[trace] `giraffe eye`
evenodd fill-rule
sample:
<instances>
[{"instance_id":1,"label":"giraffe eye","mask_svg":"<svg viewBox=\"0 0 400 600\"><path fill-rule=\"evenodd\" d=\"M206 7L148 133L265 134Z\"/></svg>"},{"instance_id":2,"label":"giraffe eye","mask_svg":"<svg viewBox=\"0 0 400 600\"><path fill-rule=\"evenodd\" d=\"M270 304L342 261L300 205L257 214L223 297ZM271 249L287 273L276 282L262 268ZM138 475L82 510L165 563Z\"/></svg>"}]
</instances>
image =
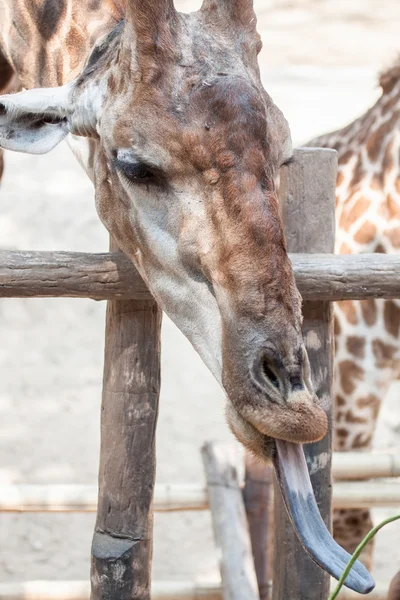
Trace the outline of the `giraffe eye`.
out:
<instances>
[{"instance_id":1,"label":"giraffe eye","mask_svg":"<svg viewBox=\"0 0 400 600\"><path fill-rule=\"evenodd\" d=\"M115 162L115 167L130 183L135 184L150 183L159 184L161 181L161 174L151 167L142 162L126 162L117 159Z\"/></svg>"}]
</instances>

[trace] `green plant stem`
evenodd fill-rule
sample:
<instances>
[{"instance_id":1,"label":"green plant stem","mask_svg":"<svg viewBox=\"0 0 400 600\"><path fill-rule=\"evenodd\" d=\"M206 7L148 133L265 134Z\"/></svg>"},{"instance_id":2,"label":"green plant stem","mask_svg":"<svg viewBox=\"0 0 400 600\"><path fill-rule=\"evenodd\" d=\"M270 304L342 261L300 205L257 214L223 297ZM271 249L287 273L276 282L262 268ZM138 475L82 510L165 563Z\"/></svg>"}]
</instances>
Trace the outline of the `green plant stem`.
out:
<instances>
[{"instance_id":1,"label":"green plant stem","mask_svg":"<svg viewBox=\"0 0 400 600\"><path fill-rule=\"evenodd\" d=\"M387 524L400 519L400 514L387 518L372 529L369 532L358 546L352 555L344 571L340 578L336 587L327 600L335 600L337 597L351 569L365 547L378 531Z\"/></svg>"}]
</instances>

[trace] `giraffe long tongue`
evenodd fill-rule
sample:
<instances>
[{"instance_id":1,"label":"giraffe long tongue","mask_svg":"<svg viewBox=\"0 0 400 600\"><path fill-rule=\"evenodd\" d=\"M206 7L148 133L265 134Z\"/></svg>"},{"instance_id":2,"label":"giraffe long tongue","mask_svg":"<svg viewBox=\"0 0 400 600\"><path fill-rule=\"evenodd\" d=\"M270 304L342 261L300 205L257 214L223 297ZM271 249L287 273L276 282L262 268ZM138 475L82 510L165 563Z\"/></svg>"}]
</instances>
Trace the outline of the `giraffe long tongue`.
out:
<instances>
[{"instance_id":1,"label":"giraffe long tongue","mask_svg":"<svg viewBox=\"0 0 400 600\"><path fill-rule=\"evenodd\" d=\"M320 514L314 495L302 446L277 439L275 441L277 451L274 460L274 465L280 489L290 518L300 542L311 558L322 568L335 578L339 579L351 556L335 542L325 525ZM367 594L375 587L374 581L365 567L357 560L345 581L345 585L358 593Z\"/></svg>"}]
</instances>

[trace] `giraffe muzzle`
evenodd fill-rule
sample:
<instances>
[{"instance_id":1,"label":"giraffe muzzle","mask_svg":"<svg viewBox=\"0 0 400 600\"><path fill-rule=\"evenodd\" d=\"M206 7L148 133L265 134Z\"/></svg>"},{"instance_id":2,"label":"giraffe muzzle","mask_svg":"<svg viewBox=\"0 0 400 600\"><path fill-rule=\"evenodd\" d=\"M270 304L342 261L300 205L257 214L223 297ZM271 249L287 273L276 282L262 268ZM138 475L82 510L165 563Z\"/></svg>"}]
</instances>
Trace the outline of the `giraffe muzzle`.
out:
<instances>
[{"instance_id":1,"label":"giraffe muzzle","mask_svg":"<svg viewBox=\"0 0 400 600\"><path fill-rule=\"evenodd\" d=\"M311 483L302 445L275 439L276 450L273 461L278 482L288 514L301 544L314 562L336 579L340 578L350 558L350 554L337 544L326 527L318 509ZM375 586L374 580L361 562L357 560L343 584L349 588L361 594L368 594Z\"/></svg>"}]
</instances>

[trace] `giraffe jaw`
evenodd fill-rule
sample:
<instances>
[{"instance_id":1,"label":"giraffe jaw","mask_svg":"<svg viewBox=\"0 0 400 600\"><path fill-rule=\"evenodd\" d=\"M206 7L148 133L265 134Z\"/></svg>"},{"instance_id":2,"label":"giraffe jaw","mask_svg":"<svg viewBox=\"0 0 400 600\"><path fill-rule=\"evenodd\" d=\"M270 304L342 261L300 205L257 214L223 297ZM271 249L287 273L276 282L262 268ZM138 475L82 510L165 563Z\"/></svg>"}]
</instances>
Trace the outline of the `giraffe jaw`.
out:
<instances>
[{"instance_id":1,"label":"giraffe jaw","mask_svg":"<svg viewBox=\"0 0 400 600\"><path fill-rule=\"evenodd\" d=\"M339 579L351 557L344 549L335 542L321 517L314 495L302 445L276 439L273 462L277 479L288 514L300 542L313 561L335 578ZM375 586L374 580L361 562L357 560L345 581L345 586L361 594L368 594Z\"/></svg>"}]
</instances>

